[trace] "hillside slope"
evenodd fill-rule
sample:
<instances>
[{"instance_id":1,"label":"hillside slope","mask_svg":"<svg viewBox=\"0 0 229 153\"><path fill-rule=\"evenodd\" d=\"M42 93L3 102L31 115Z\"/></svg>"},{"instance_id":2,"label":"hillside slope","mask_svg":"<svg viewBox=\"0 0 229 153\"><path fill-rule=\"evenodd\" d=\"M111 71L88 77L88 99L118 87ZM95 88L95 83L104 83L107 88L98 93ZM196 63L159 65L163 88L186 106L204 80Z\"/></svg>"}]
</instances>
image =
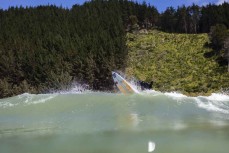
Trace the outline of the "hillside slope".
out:
<instances>
[{"instance_id":1,"label":"hillside slope","mask_svg":"<svg viewBox=\"0 0 229 153\"><path fill-rule=\"evenodd\" d=\"M207 34L171 34L153 30L146 34L137 34L127 33L127 44L129 51L126 72L127 76L134 76L138 79L148 81L154 81L153 88L157 90L164 91L179 91L184 93L193 95L196 94L206 94L220 91L229 87L229 74L226 67L220 67L216 61L215 62L216 57L206 58L204 57L204 53L210 52L212 50L204 46L207 41L208 43L208 38Z\"/></svg>"}]
</instances>

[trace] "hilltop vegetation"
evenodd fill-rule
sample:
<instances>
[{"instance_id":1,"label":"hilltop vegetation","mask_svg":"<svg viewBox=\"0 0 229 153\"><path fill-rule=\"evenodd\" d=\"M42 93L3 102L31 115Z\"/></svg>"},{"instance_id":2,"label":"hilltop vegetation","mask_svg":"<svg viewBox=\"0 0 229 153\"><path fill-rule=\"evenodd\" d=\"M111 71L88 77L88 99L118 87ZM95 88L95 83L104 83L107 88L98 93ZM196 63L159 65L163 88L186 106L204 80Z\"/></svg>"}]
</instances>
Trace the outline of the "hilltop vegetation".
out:
<instances>
[{"instance_id":1,"label":"hilltop vegetation","mask_svg":"<svg viewBox=\"0 0 229 153\"><path fill-rule=\"evenodd\" d=\"M216 57L214 56L207 58L203 55L212 51L213 50L205 46L209 42L207 34L171 34L155 30L151 30L148 34L136 34L128 33L127 37L128 39L127 43L129 51L126 72L129 76L135 76L136 78L150 82L150 81L154 81L153 88L157 90L164 91L179 91L188 94L203 94L215 92L228 88L229 84L229 74L225 65L220 67L216 61Z\"/></svg>"}]
</instances>

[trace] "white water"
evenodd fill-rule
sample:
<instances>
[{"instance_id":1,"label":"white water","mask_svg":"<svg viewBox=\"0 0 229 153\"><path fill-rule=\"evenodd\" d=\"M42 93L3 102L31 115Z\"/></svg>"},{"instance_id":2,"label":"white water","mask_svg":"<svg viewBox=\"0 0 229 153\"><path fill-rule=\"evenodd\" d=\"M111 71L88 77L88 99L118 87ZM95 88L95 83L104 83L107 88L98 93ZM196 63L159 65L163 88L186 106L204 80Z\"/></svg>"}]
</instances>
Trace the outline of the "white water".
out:
<instances>
[{"instance_id":1,"label":"white water","mask_svg":"<svg viewBox=\"0 0 229 153\"><path fill-rule=\"evenodd\" d=\"M181 102L191 102L189 101L195 102L198 107L202 109L204 109L208 111L221 112L219 113L229 114L229 95L227 95L223 93L213 93L209 96L188 97L188 96L182 94L177 92L166 92L164 93L159 91L151 90L147 90L141 91L139 86L136 83L136 79L132 78L128 83L129 83L131 87L135 90L137 95L139 95L147 97L155 96L166 97L170 98L180 103ZM90 94L100 93L98 92L94 92L90 90L88 90L88 86L86 85L81 85L77 83L74 83L72 88L70 90L58 91L53 93L47 94L41 94L37 95L26 93L17 96L17 102L13 102L10 100L11 98L4 99L0 100L0 107L4 108L16 106L20 104L26 105L44 103L49 101L59 95L64 94L68 95L69 94Z\"/></svg>"}]
</instances>

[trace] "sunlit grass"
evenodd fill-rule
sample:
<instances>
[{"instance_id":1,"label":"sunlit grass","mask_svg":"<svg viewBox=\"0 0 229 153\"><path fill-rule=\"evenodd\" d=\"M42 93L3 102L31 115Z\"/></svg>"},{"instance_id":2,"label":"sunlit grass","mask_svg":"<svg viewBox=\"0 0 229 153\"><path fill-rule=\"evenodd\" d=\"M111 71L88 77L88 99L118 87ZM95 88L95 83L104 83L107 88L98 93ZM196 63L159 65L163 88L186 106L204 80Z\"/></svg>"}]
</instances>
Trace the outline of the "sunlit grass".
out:
<instances>
[{"instance_id":1,"label":"sunlit grass","mask_svg":"<svg viewBox=\"0 0 229 153\"><path fill-rule=\"evenodd\" d=\"M135 34L127 33L127 39L128 39L127 43L129 50L128 61L128 65L126 69L126 73L130 76L134 76L141 80L150 81L154 81L153 89L164 91L179 91L188 94L208 94L213 92L217 92L221 90L229 87L229 74L226 67L220 67L215 60L216 57L206 58L205 59L204 54L213 50L204 46L209 41L207 34L172 34L161 32L156 30L152 30L147 34Z\"/></svg>"}]
</instances>

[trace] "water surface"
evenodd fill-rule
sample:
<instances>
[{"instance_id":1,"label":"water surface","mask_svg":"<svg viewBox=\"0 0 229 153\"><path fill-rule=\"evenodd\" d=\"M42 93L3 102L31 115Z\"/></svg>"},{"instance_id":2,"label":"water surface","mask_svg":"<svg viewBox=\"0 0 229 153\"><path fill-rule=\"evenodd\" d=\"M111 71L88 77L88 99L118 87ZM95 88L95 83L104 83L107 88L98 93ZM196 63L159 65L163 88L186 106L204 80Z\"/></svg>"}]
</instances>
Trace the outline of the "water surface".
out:
<instances>
[{"instance_id":1,"label":"water surface","mask_svg":"<svg viewBox=\"0 0 229 153\"><path fill-rule=\"evenodd\" d=\"M221 94L213 94L208 97L187 97L183 95L175 93L163 93L152 91L145 92L127 96L116 93L99 93L99 92L42 94L38 95L29 94L25 94L5 99L0 99L0 153L30 153L61 153L65 152L76 153L141 153L148 152L148 141L154 142L156 146L153 152L158 153L201 153L205 152L210 153L227 153L229 149L229 96Z\"/></svg>"}]
</instances>

